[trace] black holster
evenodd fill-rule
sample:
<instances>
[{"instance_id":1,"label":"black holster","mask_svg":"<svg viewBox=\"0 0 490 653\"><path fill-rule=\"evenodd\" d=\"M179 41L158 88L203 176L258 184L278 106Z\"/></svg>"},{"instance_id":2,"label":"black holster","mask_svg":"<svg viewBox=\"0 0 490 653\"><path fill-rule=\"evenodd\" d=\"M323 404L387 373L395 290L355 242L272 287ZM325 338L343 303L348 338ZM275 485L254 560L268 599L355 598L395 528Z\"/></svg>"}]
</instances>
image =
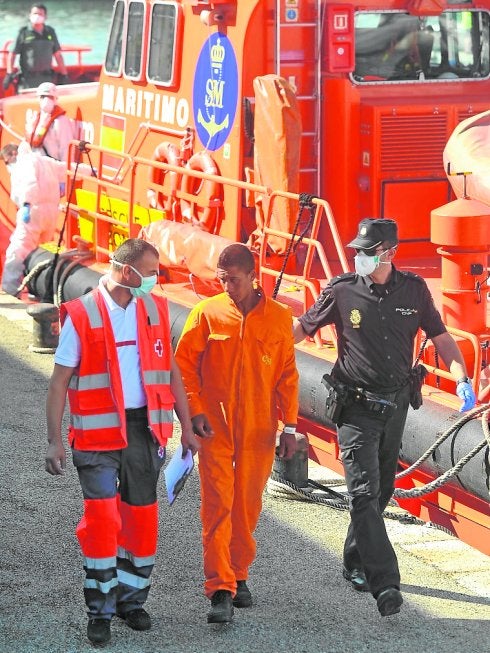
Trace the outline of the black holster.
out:
<instances>
[{"instance_id":1,"label":"black holster","mask_svg":"<svg viewBox=\"0 0 490 653\"><path fill-rule=\"evenodd\" d=\"M425 377L428 373L426 368L422 364L417 364L411 369L409 378L410 390L410 405L416 410L422 406L423 400L421 390Z\"/></svg>"},{"instance_id":2,"label":"black holster","mask_svg":"<svg viewBox=\"0 0 490 653\"><path fill-rule=\"evenodd\" d=\"M350 398L350 391L348 386L333 379L329 374L325 374L322 378L322 384L327 388L327 395L325 411L325 417L335 424L338 424L343 408L351 403Z\"/></svg>"}]
</instances>

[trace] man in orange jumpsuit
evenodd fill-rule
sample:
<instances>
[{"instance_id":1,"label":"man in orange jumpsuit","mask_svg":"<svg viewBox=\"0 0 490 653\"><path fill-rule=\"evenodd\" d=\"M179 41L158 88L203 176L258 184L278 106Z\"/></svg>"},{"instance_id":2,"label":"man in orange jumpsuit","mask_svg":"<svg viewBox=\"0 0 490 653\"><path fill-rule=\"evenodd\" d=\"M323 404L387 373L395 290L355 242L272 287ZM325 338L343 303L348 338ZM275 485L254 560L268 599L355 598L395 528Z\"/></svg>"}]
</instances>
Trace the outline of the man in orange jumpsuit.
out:
<instances>
[{"instance_id":1,"label":"man in orange jumpsuit","mask_svg":"<svg viewBox=\"0 0 490 653\"><path fill-rule=\"evenodd\" d=\"M230 622L233 615L233 607L249 607L252 603L252 596L246 584L249 567L255 558L256 544L253 534L261 512L263 491L273 463L279 415L285 425L280 437L279 456L289 459L297 449L295 433L298 408L298 379L292 334L292 317L289 309L269 298L254 283L255 275L253 255L245 245L235 243L225 248L219 256L217 275L225 292L199 303L189 314L176 350L176 357L187 392L195 432L204 437L199 454L199 470L201 481L201 510L205 580L204 591L212 603L207 619L209 623Z\"/></svg>"}]
</instances>

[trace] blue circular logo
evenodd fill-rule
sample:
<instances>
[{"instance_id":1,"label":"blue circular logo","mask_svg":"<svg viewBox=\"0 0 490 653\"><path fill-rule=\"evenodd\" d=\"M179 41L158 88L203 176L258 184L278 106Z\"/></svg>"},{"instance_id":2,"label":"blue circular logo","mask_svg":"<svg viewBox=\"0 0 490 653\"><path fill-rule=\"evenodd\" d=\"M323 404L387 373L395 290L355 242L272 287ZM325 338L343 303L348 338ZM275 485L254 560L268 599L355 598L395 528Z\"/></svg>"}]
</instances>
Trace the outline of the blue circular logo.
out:
<instances>
[{"instance_id":1,"label":"blue circular logo","mask_svg":"<svg viewBox=\"0 0 490 653\"><path fill-rule=\"evenodd\" d=\"M200 139L207 150L214 151L220 148L228 137L234 122L237 104L238 92L238 72L236 58L230 41L227 36L217 32L210 36L204 44L198 59L194 80L193 99L193 110L196 129Z\"/></svg>"}]
</instances>

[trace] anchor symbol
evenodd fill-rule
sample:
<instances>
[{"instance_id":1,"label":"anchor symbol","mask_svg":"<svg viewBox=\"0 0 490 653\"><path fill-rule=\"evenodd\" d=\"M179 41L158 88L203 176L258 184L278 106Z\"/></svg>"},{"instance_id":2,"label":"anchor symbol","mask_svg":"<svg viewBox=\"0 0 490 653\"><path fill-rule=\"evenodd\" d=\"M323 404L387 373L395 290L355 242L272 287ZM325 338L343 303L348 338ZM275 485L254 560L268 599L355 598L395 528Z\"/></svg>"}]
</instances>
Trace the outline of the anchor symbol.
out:
<instances>
[{"instance_id":1,"label":"anchor symbol","mask_svg":"<svg viewBox=\"0 0 490 653\"><path fill-rule=\"evenodd\" d=\"M204 127L211 138L217 133L225 129L229 126L229 115L228 113L221 123L217 124L214 114L209 121L205 120L202 114L201 109L199 109L198 114L198 123Z\"/></svg>"}]
</instances>

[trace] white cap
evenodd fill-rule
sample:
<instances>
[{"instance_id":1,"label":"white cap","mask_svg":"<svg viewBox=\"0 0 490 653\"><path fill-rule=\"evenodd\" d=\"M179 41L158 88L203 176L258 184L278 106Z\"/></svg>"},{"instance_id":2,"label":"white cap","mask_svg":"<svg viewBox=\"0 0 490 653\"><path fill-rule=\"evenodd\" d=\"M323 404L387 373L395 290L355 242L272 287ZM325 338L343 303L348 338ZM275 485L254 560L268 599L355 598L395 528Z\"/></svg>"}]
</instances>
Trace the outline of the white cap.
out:
<instances>
[{"instance_id":1,"label":"white cap","mask_svg":"<svg viewBox=\"0 0 490 653\"><path fill-rule=\"evenodd\" d=\"M36 93L38 97L43 96L48 96L57 99L58 95L57 94L57 88L55 84L50 82L44 82L39 85L37 89Z\"/></svg>"}]
</instances>

